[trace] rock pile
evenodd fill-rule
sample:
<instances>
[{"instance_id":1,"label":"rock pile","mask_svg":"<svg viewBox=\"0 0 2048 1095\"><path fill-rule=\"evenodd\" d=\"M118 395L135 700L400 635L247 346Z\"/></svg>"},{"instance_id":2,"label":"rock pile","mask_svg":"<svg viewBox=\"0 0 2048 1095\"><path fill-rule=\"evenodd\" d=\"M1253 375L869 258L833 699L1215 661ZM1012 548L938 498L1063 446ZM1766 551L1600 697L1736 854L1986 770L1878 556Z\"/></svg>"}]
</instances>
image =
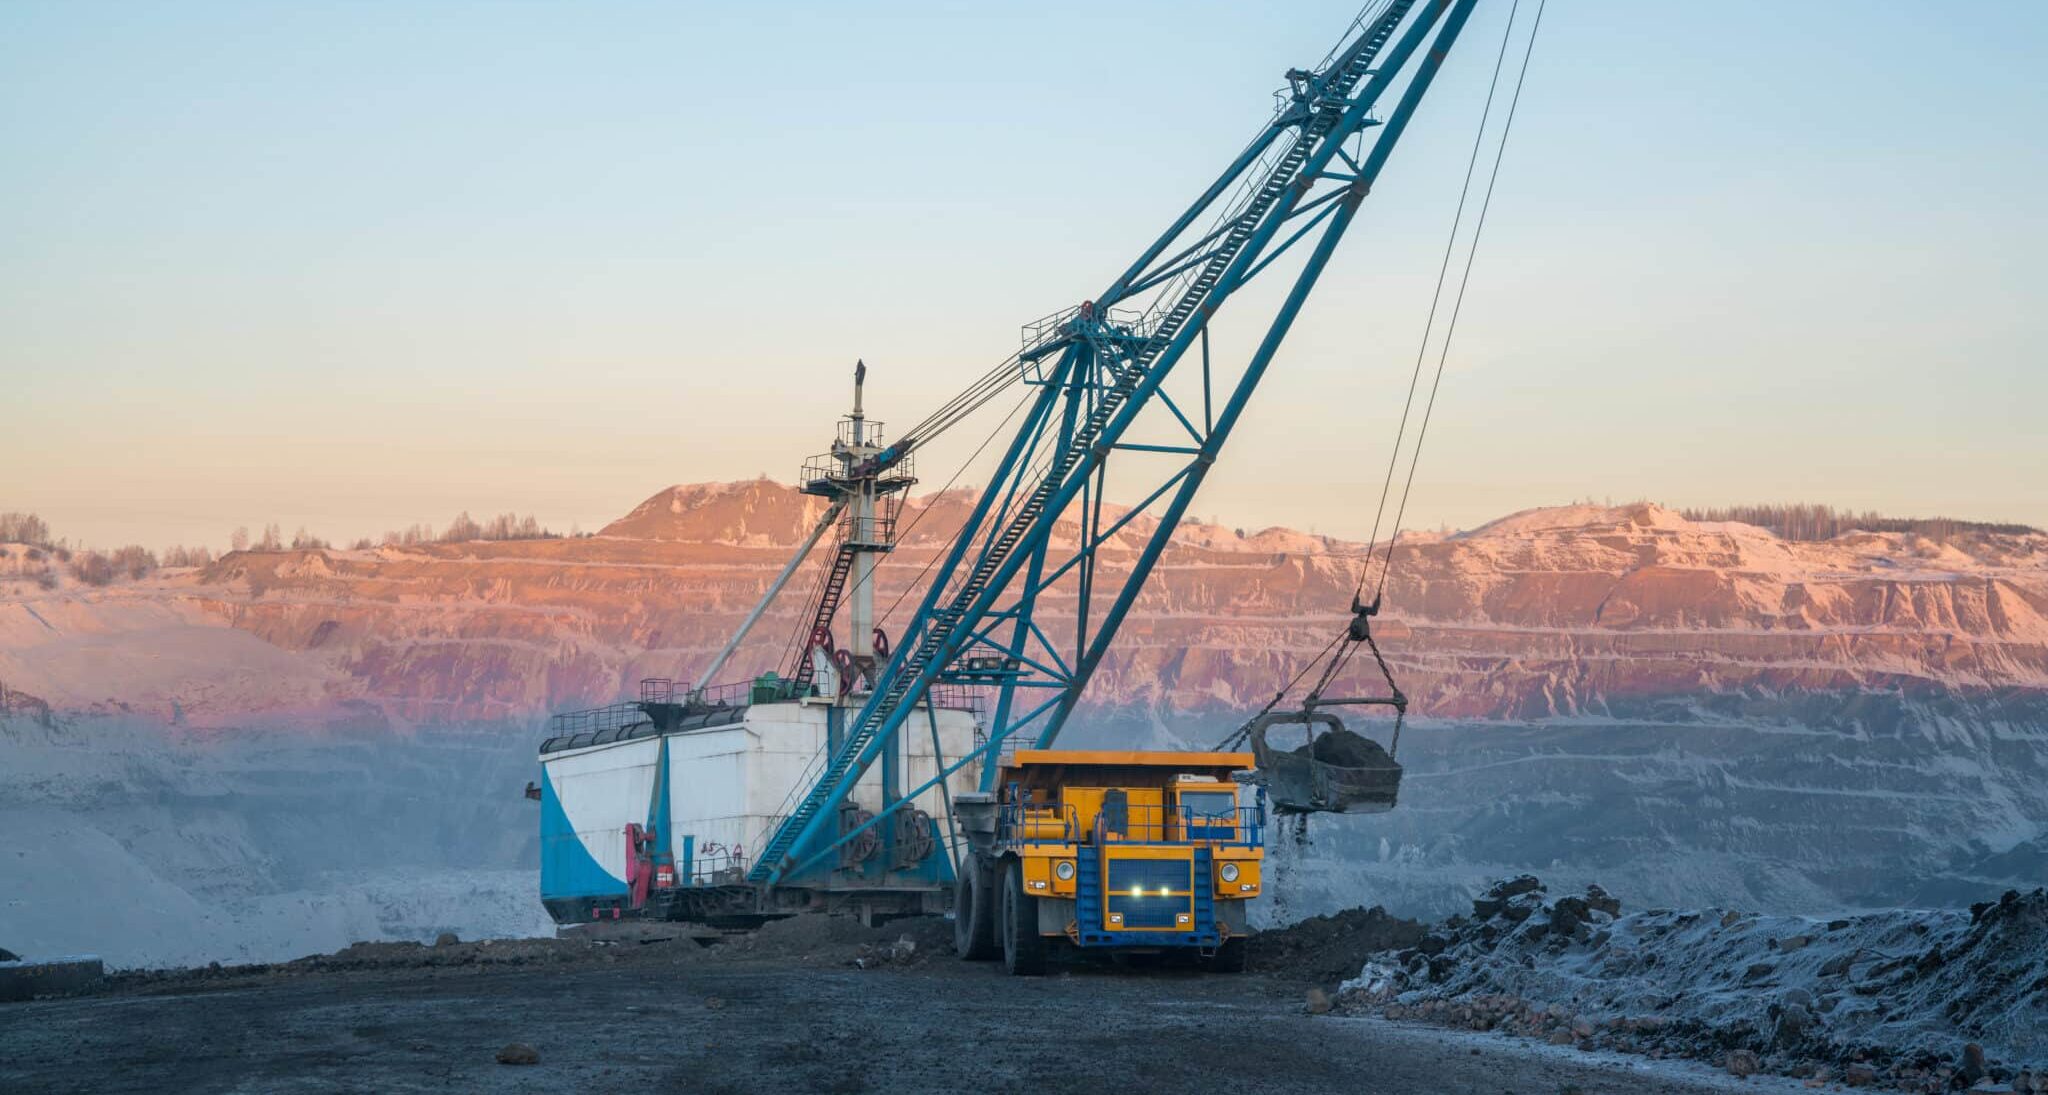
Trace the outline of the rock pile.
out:
<instances>
[{"instance_id":1,"label":"rock pile","mask_svg":"<svg viewBox=\"0 0 2048 1095\"><path fill-rule=\"evenodd\" d=\"M1252 969L1263 974L1305 981L1331 989L1357 975L1361 966L1382 952L1415 946L1425 930L1421 922L1391 916L1382 907L1348 909L1302 920L1283 928L1265 930L1251 937L1248 959Z\"/></svg>"},{"instance_id":2,"label":"rock pile","mask_svg":"<svg viewBox=\"0 0 2048 1095\"><path fill-rule=\"evenodd\" d=\"M1335 729L1319 735L1291 751L1332 766L1355 768L1383 768L1393 765L1392 758L1383 747L1371 739L1346 729Z\"/></svg>"},{"instance_id":3,"label":"rock pile","mask_svg":"<svg viewBox=\"0 0 2048 1095\"><path fill-rule=\"evenodd\" d=\"M863 969L919 965L930 959L952 954L952 924L942 917L924 916L898 919L871 928L848 916L802 914L769 923L752 932L731 936L710 951L714 958L766 957L829 965L850 965Z\"/></svg>"},{"instance_id":4,"label":"rock pile","mask_svg":"<svg viewBox=\"0 0 2048 1095\"><path fill-rule=\"evenodd\" d=\"M926 952L921 952L915 939L907 934L890 943L861 943L850 963L857 969L872 969L893 966L907 966L919 964L925 960Z\"/></svg>"},{"instance_id":5,"label":"rock pile","mask_svg":"<svg viewBox=\"0 0 2048 1095\"><path fill-rule=\"evenodd\" d=\"M1969 912L1900 911L1828 920L1719 911L1622 913L1620 903L1598 887L1552 899L1538 878L1524 876L1496 883L1474 901L1472 917L1455 916L1424 933L1412 947L1375 958L1343 986L1338 1006L1480 1030L1498 1030L1561 1045L1710 1060L1739 1076L1762 1072L1934 1092L2001 1083L2018 1092L2048 1091L2048 1072L2022 1064L2048 1061L2048 891L2013 893Z\"/></svg>"}]
</instances>

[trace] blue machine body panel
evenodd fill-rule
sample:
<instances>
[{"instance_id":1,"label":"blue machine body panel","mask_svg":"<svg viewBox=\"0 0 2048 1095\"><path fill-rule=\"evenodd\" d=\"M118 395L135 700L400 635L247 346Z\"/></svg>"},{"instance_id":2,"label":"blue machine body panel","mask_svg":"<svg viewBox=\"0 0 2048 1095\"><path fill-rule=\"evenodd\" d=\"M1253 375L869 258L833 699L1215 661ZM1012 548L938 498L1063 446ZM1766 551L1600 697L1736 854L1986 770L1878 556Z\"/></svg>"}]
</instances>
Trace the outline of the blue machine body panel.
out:
<instances>
[{"instance_id":1,"label":"blue machine body panel","mask_svg":"<svg viewBox=\"0 0 2048 1095\"><path fill-rule=\"evenodd\" d=\"M541 779L541 895L543 900L588 898L595 899L618 899L628 894L624 877L615 876L601 865L584 839L572 826L564 810L551 776L544 768ZM623 832L616 838L623 842Z\"/></svg>"}]
</instances>

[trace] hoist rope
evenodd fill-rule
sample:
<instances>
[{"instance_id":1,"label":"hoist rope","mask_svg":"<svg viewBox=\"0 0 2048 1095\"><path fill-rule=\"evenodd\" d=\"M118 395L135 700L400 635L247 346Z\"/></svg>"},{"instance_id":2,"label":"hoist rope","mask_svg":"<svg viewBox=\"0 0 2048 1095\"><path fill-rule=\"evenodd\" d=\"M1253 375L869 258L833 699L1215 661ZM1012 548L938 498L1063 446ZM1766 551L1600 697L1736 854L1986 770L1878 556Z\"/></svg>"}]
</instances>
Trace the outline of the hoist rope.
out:
<instances>
[{"instance_id":1,"label":"hoist rope","mask_svg":"<svg viewBox=\"0 0 2048 1095\"><path fill-rule=\"evenodd\" d=\"M1390 535L1375 597L1376 602L1384 588L1391 565L1393 548L1411 491L1422 447L1432 415L1450 345L1460 316L1474 261L1487 219L1508 140L1510 136L1547 0L1539 1L1493 162L1444 339L1410 463L1401 500Z\"/></svg>"},{"instance_id":2,"label":"hoist rope","mask_svg":"<svg viewBox=\"0 0 2048 1095\"><path fill-rule=\"evenodd\" d=\"M899 435L898 445L917 448L966 419L1025 376L1024 350L1014 353L976 379L924 419ZM1232 221L1240 218L1269 176L1272 164L1285 156L1284 148L1276 148L1269 160L1260 161L1265 172L1247 171L1233 200L1220 206L1211 226L1211 235ZM1367 0L1351 23L1353 32L1381 16L1389 7L1392 0ZM1269 119L1239 152L1239 156L1265 138L1274 123ZM1320 68L1329 68L1348 35L1326 54ZM1181 288L1195 279L1199 271L1192 267L1173 283ZM1162 310L1175 295L1169 292L1153 303L1152 311ZM1276 105L1274 119L1286 113L1291 104L1283 102ZM1116 299L1096 302L1104 310L1120 302Z\"/></svg>"},{"instance_id":3,"label":"hoist rope","mask_svg":"<svg viewBox=\"0 0 2048 1095\"><path fill-rule=\"evenodd\" d=\"M934 503L952 488L1031 398L1034 393L1026 392L1007 414L998 422L975 450L957 466L947 481L916 513L905 528L895 536L895 543L904 543L935 507ZM785 643L780 664L791 664L791 660L810 639L809 635L823 591L825 573L820 571L807 599L808 608L799 614ZM873 620L878 629L889 620L900 605L915 590L939 559L945 556L960 534L958 529L945 542L884 612ZM862 586L864 579L854 579L846 592L855 594ZM875 567L873 574L878 575L881 568Z\"/></svg>"},{"instance_id":4,"label":"hoist rope","mask_svg":"<svg viewBox=\"0 0 2048 1095\"><path fill-rule=\"evenodd\" d=\"M936 494L927 496L930 500L912 520L908 528L897 538L899 542L904 542L934 507L933 503L951 489L961 476L981 455L1016 415L1035 395L1027 391L1002 420L998 422L975 450L960 465L946 483ZM877 620L877 626L891 618L896 610L911 593L915 591L936 563L948 553L966 527L966 518L961 525L945 542Z\"/></svg>"},{"instance_id":5,"label":"hoist rope","mask_svg":"<svg viewBox=\"0 0 2048 1095\"><path fill-rule=\"evenodd\" d=\"M1361 598L1371 576L1373 558L1410 418L1419 380L1444 293L1444 289L1481 151L1488 121L1490 117L1520 1L1516 0L1510 10L1482 113L1468 158L1459 199L1442 255L1430 306L1414 362L1395 441L1392 446L1364 562L1361 566L1354 596ZM1398 518L1389 541L1398 536ZM1399 508L1405 508L1405 492ZM1384 565L1380 586L1384 587ZM1469 275L1470 254L1466 268Z\"/></svg>"},{"instance_id":6,"label":"hoist rope","mask_svg":"<svg viewBox=\"0 0 2048 1095\"><path fill-rule=\"evenodd\" d=\"M1379 608L1431 416L1473 268L1547 0L1538 1L1466 255L1420 422L1370 604L1363 602L1364 591L1372 575L1375 550L1419 384L1466 209L1515 26L1520 0L1516 0L1509 14L1462 183L1460 197L1446 243L1385 477L1372 532L1354 591L1354 619L1271 699L1264 707L1216 747L1222 750L1244 742L1254 724L1280 704L1309 671L1320 663L1323 670L1303 703L1307 708L1339 677L1361 644L1370 651L1391 693L1388 701L1396 710L1393 742L1397 748L1400 729L1405 717L1406 701L1370 631L1370 618Z\"/></svg>"},{"instance_id":7,"label":"hoist rope","mask_svg":"<svg viewBox=\"0 0 2048 1095\"><path fill-rule=\"evenodd\" d=\"M1304 661L1300 670L1257 712L1244 724L1223 739L1214 747L1214 751L1227 751L1242 743L1249 734L1251 724L1272 711L1300 681L1332 651L1345 636L1341 634L1334 638L1315 656Z\"/></svg>"}]
</instances>

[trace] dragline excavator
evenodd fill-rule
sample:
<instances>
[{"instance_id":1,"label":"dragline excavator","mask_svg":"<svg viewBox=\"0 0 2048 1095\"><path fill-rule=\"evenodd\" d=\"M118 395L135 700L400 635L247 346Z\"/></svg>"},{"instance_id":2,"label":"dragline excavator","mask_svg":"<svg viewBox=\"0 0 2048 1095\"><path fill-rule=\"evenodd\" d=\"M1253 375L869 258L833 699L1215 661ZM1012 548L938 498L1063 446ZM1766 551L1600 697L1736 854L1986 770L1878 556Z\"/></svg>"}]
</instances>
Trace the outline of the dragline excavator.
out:
<instances>
[{"instance_id":1,"label":"dragline excavator","mask_svg":"<svg viewBox=\"0 0 2048 1095\"><path fill-rule=\"evenodd\" d=\"M953 910L961 953L1033 973L1051 947L1187 949L1224 968L1241 963L1247 901L1258 896L1267 812L1360 811L1392 807L1400 773L1388 747L1343 747L1330 699L1248 724L1249 752L1062 751L1054 745L1330 259L1423 103L1478 0L1374 0L1318 65L1289 70L1275 110L1209 186L1097 294L1024 327L1020 348L925 418L892 438L862 408L865 365L856 370L853 407L827 452L803 464L800 489L825 501L808 537L709 668L694 681L644 680L636 700L554 717L541 751L542 898L559 922L651 915L738 927L809 908L882 916ZM914 609L892 645L873 609L877 562L896 547L915 454L981 408L1010 411L985 443L995 467L949 540L940 534ZM831 552L795 620L788 663L732 685L714 680L821 542ZM1249 350L1227 353L1211 342L1225 316L1247 322ZM1285 287L1231 314L1225 307L1261 276ZM1266 740L1271 729L1294 724L1309 738L1292 752ZM1368 642L1377 598L1354 606L1353 635ZM1387 695L1360 698L1405 709L1389 674Z\"/></svg>"}]
</instances>

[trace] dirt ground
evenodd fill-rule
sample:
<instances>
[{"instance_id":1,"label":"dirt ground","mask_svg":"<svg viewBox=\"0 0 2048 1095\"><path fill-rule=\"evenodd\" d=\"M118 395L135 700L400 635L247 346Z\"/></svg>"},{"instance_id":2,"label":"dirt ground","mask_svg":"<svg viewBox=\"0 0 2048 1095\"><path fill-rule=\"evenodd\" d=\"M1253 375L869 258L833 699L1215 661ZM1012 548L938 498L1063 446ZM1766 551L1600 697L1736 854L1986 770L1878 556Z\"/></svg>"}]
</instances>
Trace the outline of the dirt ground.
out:
<instances>
[{"instance_id":1,"label":"dirt ground","mask_svg":"<svg viewBox=\"0 0 2048 1095\"><path fill-rule=\"evenodd\" d=\"M1224 975L1161 966L1069 965L1042 979L1006 978L998 966L954 959L935 920L871 931L841 924L794 924L708 948L686 938L468 943L439 947L379 943L277 966L123 975L94 995L0 1006L0 1092L652 1091L657 1092L1171 1091L1514 1092L1535 1095L1775 1090L1680 1066L1574 1052L1379 1020L1305 1014L1303 980L1283 972ZM499 1050L517 1041L538 1050L537 1065L498 1064Z\"/></svg>"}]
</instances>

